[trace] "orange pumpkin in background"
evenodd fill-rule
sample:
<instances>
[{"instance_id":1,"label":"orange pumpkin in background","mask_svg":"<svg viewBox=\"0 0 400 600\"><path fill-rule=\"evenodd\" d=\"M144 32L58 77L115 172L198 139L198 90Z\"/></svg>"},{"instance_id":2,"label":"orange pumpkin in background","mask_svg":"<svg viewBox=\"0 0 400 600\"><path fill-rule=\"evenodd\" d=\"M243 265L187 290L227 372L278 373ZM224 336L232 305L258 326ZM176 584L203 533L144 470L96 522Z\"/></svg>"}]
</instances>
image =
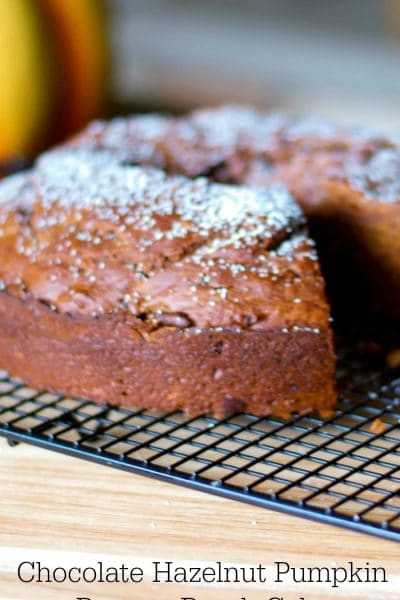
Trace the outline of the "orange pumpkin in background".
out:
<instances>
[{"instance_id":1,"label":"orange pumpkin in background","mask_svg":"<svg viewBox=\"0 0 400 600\"><path fill-rule=\"evenodd\" d=\"M86 122L100 114L104 108L106 92L107 46L104 7L102 0L1 0L0 5L0 163L14 161L16 157L31 157L38 151L82 127Z\"/></svg>"},{"instance_id":2,"label":"orange pumpkin in background","mask_svg":"<svg viewBox=\"0 0 400 600\"><path fill-rule=\"evenodd\" d=\"M106 87L107 47L104 4L99 0L39 0L51 34L57 63L57 107L55 117L55 135L57 140L74 131L78 130L91 119L100 114L104 107Z\"/></svg>"}]
</instances>

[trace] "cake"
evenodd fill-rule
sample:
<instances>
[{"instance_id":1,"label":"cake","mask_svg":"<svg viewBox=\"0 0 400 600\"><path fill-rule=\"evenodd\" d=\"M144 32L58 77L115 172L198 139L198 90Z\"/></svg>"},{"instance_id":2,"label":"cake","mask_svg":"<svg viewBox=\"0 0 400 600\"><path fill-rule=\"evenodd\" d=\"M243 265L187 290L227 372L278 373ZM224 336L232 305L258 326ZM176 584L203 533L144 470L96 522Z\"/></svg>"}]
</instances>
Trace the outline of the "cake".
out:
<instances>
[{"instance_id":1,"label":"cake","mask_svg":"<svg viewBox=\"0 0 400 600\"><path fill-rule=\"evenodd\" d=\"M190 415L212 412L217 418L239 410L257 415L289 416L292 412L328 411L334 406L334 356L328 306L314 244L308 235L303 212L280 183L262 188L213 183L204 177L189 179L181 175L171 175L152 167L133 166L123 148L67 147L41 155L33 169L0 181L0 366L34 387L131 407L186 411ZM166 167L153 143L138 150L141 160ZM154 134L161 126L155 119L150 128Z\"/></svg>"},{"instance_id":2,"label":"cake","mask_svg":"<svg viewBox=\"0 0 400 600\"><path fill-rule=\"evenodd\" d=\"M95 122L70 142L72 146L107 149L128 163L154 165L173 173L178 173L191 177L206 175L215 181L258 186L280 181L285 183L302 207L310 223L312 235L316 239L330 298L336 309L335 315L351 322L359 320L362 324L376 325L375 329L396 332L400 323L400 193L399 162L400 147L396 139L365 128L339 127L320 119L294 117L276 113L263 113L248 107L227 106L214 109L200 109L182 117L145 115L105 122Z\"/></svg>"}]
</instances>

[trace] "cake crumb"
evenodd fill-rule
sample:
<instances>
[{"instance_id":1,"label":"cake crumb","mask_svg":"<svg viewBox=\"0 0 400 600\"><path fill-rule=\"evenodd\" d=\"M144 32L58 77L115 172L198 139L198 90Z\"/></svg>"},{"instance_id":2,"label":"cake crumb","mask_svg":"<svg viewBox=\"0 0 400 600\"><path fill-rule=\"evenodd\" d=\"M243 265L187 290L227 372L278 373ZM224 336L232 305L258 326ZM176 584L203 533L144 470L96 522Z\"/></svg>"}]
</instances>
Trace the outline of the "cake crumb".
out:
<instances>
[{"instance_id":1,"label":"cake crumb","mask_svg":"<svg viewBox=\"0 0 400 600\"><path fill-rule=\"evenodd\" d=\"M400 367L400 348L395 348L388 352L385 359L386 360L386 364L391 368L393 368Z\"/></svg>"},{"instance_id":2,"label":"cake crumb","mask_svg":"<svg viewBox=\"0 0 400 600\"><path fill-rule=\"evenodd\" d=\"M383 434L386 430L386 426L382 421L381 419L377 418L376 418L371 425L370 429L371 433L378 434L376 435Z\"/></svg>"}]
</instances>

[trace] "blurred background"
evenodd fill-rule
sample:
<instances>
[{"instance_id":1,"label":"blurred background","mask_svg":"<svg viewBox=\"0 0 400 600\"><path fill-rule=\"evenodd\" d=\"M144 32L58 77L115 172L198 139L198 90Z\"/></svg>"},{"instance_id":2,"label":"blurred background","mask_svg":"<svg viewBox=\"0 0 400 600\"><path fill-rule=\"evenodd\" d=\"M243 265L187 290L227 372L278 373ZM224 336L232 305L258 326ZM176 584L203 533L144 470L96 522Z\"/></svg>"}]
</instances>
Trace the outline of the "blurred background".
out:
<instances>
[{"instance_id":1,"label":"blurred background","mask_svg":"<svg viewBox=\"0 0 400 600\"><path fill-rule=\"evenodd\" d=\"M339 121L360 123L400 131L400 0L168 0L0 0L0 162L28 156L74 132L92 118L136 111L170 111L178 113L199 105L232 102L252 103L260 107L285 109L300 114L312 113Z\"/></svg>"}]
</instances>

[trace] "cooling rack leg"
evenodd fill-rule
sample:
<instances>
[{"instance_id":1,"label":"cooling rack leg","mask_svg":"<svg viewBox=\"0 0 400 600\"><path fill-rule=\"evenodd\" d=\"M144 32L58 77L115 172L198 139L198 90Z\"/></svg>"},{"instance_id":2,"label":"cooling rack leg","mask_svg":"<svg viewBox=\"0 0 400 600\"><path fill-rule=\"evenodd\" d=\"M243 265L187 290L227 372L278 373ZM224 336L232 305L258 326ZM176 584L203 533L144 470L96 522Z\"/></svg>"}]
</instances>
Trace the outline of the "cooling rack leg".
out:
<instances>
[{"instance_id":1,"label":"cooling rack leg","mask_svg":"<svg viewBox=\"0 0 400 600\"><path fill-rule=\"evenodd\" d=\"M21 443L16 440L11 438L7 438L7 443L10 447L14 447L18 445L19 443Z\"/></svg>"}]
</instances>

